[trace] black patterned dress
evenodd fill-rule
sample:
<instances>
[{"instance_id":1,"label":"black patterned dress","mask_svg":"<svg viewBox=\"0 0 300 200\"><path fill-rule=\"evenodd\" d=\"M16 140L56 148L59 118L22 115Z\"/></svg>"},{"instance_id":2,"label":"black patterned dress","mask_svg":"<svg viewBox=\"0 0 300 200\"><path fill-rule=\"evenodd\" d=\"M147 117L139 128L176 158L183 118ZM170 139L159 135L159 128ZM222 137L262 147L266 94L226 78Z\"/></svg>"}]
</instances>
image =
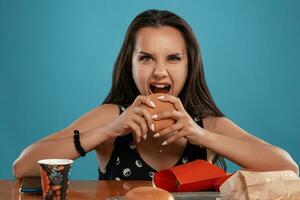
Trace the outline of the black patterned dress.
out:
<instances>
[{"instance_id":1,"label":"black patterned dress","mask_svg":"<svg viewBox=\"0 0 300 200\"><path fill-rule=\"evenodd\" d=\"M99 180L151 180L156 170L151 167L141 158L134 144L134 139L132 133L123 136L117 137L115 141L114 148L113 152L105 169L102 171L98 167L99 175ZM185 147L184 151L181 157L175 165L175 166L179 165L199 159L206 160L207 158L207 153L206 148L187 143ZM202 120L194 119L199 126L203 127ZM126 109L122 106L119 106L120 110L120 114Z\"/></svg>"}]
</instances>

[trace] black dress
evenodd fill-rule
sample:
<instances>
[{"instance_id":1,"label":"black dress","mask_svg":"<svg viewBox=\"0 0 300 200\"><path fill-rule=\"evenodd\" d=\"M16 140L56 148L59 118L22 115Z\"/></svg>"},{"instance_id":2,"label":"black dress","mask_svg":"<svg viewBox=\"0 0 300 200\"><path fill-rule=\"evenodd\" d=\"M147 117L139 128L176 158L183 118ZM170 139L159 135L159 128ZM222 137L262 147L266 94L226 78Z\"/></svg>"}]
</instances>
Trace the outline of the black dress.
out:
<instances>
[{"instance_id":1,"label":"black dress","mask_svg":"<svg viewBox=\"0 0 300 200\"><path fill-rule=\"evenodd\" d=\"M114 149L112 153L109 162L103 172L98 168L99 175L98 179L101 180L151 180L156 170L147 164L140 156L135 146L132 133L123 136L117 137L114 144ZM207 153L206 148L201 147L187 142L184 151L181 157L175 165L175 166L179 165L199 159L206 160L207 158ZM194 119L199 126L203 127L202 120ZM126 109L122 106L119 106L120 110L120 114Z\"/></svg>"}]
</instances>

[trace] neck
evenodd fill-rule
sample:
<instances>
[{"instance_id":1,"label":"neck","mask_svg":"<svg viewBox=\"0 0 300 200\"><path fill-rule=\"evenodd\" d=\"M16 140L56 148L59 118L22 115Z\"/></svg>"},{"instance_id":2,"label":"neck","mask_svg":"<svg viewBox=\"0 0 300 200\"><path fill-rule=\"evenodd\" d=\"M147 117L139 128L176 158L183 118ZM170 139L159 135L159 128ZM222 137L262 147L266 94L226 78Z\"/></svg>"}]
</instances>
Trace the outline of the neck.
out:
<instances>
[{"instance_id":1,"label":"neck","mask_svg":"<svg viewBox=\"0 0 300 200\"><path fill-rule=\"evenodd\" d=\"M142 137L140 141L140 142L136 144L136 146L141 147L146 150L147 149L152 152L153 151L157 151L155 150L159 151L160 148L162 143L163 143L164 139L165 138L155 138L154 139L153 134L150 133L149 135L149 132L145 141Z\"/></svg>"}]
</instances>

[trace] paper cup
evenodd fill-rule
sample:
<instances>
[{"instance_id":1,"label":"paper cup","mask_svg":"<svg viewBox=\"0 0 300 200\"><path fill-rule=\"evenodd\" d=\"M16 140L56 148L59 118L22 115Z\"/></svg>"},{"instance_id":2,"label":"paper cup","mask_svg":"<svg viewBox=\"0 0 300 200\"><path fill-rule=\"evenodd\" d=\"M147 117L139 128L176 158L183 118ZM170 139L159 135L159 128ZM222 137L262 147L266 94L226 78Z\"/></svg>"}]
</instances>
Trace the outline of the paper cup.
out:
<instances>
[{"instance_id":1,"label":"paper cup","mask_svg":"<svg viewBox=\"0 0 300 200\"><path fill-rule=\"evenodd\" d=\"M46 200L51 200L55 199L60 200L66 200L68 192L69 176L70 169L73 162L72 160L66 159L47 159L43 160L39 160L38 162L40 166L40 171L43 193L43 199Z\"/></svg>"}]
</instances>

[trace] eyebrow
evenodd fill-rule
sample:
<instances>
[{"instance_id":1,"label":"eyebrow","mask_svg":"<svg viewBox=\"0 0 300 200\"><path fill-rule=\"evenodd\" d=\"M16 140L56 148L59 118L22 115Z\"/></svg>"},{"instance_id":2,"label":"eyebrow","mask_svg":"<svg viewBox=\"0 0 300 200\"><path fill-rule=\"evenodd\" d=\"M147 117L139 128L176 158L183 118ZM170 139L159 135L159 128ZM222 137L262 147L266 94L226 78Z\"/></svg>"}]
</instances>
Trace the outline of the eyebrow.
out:
<instances>
[{"instance_id":1,"label":"eyebrow","mask_svg":"<svg viewBox=\"0 0 300 200\"><path fill-rule=\"evenodd\" d=\"M172 54L167 55L169 56L182 56L185 54L181 53L176 53ZM151 55L153 54L142 51L137 52L140 54L148 55L149 56L153 56Z\"/></svg>"},{"instance_id":2,"label":"eyebrow","mask_svg":"<svg viewBox=\"0 0 300 200\"><path fill-rule=\"evenodd\" d=\"M143 54L151 56L152 54L142 51L139 51L138 54Z\"/></svg>"}]
</instances>

